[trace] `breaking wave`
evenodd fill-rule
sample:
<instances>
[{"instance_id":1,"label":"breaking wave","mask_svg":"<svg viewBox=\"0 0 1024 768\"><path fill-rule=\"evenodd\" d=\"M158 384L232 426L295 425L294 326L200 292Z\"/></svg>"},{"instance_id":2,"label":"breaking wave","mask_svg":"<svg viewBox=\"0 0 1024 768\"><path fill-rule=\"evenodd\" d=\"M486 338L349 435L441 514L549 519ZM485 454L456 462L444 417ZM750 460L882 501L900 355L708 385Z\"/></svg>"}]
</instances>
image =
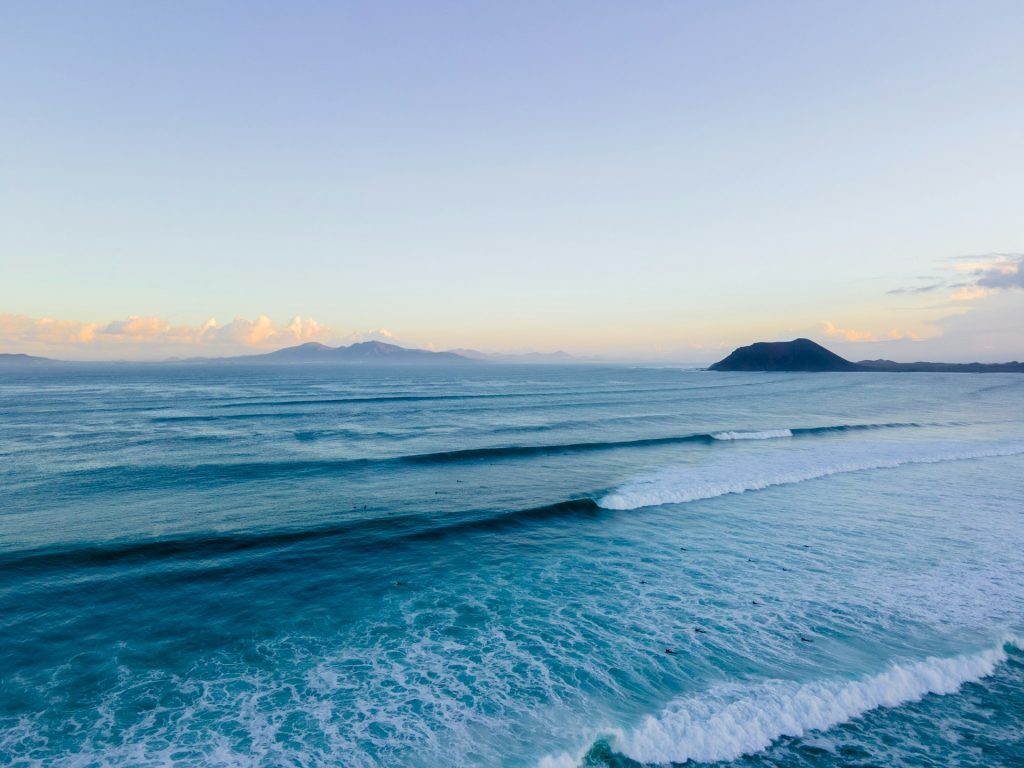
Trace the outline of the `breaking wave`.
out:
<instances>
[{"instance_id":1,"label":"breaking wave","mask_svg":"<svg viewBox=\"0 0 1024 768\"><path fill-rule=\"evenodd\" d=\"M607 509L626 510L672 503L685 503L729 494L764 489L773 486L796 483L842 473L896 467L908 464L933 463L1024 454L1024 442L1008 443L866 443L832 446L828 450L816 449L813 453L803 450L789 450L749 457L731 454L711 455L704 461L690 465L664 469L629 482L600 499L598 504Z\"/></svg>"},{"instance_id":2,"label":"breaking wave","mask_svg":"<svg viewBox=\"0 0 1024 768\"><path fill-rule=\"evenodd\" d=\"M560 755L543 758L542 767L579 766L596 752L617 753L644 764L729 761L764 750L781 737L801 737L810 732L825 730L857 718L874 709L895 707L920 700L928 694L942 695L956 693L965 684L990 676L1008 657L1007 647L1024 649L1021 638L1007 636L997 646L977 653L944 658L930 657L922 661L894 664L882 673L853 680L826 680L803 683L774 679L754 686L724 685L702 694L675 700L656 716L648 716L636 728L612 731L581 756Z\"/></svg>"},{"instance_id":3,"label":"breaking wave","mask_svg":"<svg viewBox=\"0 0 1024 768\"><path fill-rule=\"evenodd\" d=\"M794 432L789 429L782 429L780 430L770 430L755 432L745 432L729 431L716 433L712 433L711 437L716 440L759 440L792 437Z\"/></svg>"}]
</instances>

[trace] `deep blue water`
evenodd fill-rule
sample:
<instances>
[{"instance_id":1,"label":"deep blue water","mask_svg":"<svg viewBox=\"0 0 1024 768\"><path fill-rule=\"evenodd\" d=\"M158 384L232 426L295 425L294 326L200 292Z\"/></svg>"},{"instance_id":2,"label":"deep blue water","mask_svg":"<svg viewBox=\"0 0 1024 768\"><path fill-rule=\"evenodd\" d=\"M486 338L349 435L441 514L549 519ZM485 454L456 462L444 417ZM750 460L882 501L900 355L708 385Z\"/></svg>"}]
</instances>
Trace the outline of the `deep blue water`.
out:
<instances>
[{"instance_id":1,"label":"deep blue water","mask_svg":"<svg viewBox=\"0 0 1024 768\"><path fill-rule=\"evenodd\" d=\"M23 766L629 766L700 761L739 766L1020 766L1024 754L1024 376L944 374L732 374L668 369L478 366L443 369L122 366L0 369L0 764Z\"/></svg>"}]
</instances>

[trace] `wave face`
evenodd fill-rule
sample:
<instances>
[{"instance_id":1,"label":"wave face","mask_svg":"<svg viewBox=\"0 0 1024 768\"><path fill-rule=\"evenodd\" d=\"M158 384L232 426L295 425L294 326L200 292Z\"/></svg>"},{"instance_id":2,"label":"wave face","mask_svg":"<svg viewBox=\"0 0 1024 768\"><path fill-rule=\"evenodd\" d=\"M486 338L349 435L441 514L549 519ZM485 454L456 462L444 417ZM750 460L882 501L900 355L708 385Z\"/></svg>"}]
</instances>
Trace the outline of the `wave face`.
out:
<instances>
[{"instance_id":1,"label":"wave face","mask_svg":"<svg viewBox=\"0 0 1024 768\"><path fill-rule=\"evenodd\" d=\"M606 509L627 510L666 504L684 503L812 480L842 473L891 468L909 464L921 464L1009 456L1024 454L1024 442L992 443L943 443L861 443L850 445L836 445L813 451L788 451L780 453L714 457L688 466L665 469L627 483L600 499L598 504Z\"/></svg>"}]
</instances>

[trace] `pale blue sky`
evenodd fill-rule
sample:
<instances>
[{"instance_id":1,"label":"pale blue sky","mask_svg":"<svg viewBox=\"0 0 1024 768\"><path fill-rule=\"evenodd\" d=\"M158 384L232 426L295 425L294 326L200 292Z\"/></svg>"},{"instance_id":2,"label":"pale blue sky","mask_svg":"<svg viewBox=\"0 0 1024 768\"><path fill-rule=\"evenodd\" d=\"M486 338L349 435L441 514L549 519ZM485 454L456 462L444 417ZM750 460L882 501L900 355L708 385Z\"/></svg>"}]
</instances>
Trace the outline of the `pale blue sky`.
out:
<instances>
[{"instance_id":1,"label":"pale blue sky","mask_svg":"<svg viewBox=\"0 0 1024 768\"><path fill-rule=\"evenodd\" d=\"M32 330L42 318L90 325L100 332L110 321L158 317L167 327L198 329L208 319L254 321L265 314L280 329L294 316L313 318L336 340L385 327L406 343L488 349L540 348L641 357L715 359L715 349L757 339L813 334L854 354L882 349L893 356L1024 357L1022 291L1007 287L982 296L970 291L985 269L1014 272L1024 251L1024 4L1019 2L6 3L0 11L0 347L43 353L73 343ZM196 340L185 332L115 340L115 333L84 333L81 355L152 354ZM1000 341L985 354L985 336L951 333L971 325L994 328ZM931 341L862 342L850 352L848 338L933 337ZM943 282L930 293L886 292Z\"/></svg>"}]
</instances>

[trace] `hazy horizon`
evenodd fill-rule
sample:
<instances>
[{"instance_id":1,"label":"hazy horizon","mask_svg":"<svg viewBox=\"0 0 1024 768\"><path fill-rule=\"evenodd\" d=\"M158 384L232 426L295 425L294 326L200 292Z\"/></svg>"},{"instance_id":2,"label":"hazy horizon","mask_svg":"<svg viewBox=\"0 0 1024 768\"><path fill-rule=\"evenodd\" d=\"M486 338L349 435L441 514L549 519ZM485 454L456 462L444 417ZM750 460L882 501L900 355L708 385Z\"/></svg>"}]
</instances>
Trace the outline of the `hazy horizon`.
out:
<instances>
[{"instance_id":1,"label":"hazy horizon","mask_svg":"<svg viewBox=\"0 0 1024 768\"><path fill-rule=\"evenodd\" d=\"M0 533L0 766L430 768L890 767L1022 768L1024 751L1024 339L1024 4L1021 0L521 2L56 0L0 3Z\"/></svg>"},{"instance_id":2,"label":"hazy horizon","mask_svg":"<svg viewBox=\"0 0 1024 768\"><path fill-rule=\"evenodd\" d=\"M561 349L541 352L531 349L516 349L508 351L482 350L463 347L438 349L429 349L404 344L392 337L382 337L377 334L367 334L332 345L316 341L302 341L268 350L247 350L239 354L207 354L158 356L86 357L40 357L39 359L70 363L122 364L139 363L183 363L203 361L235 360L264 357L269 353L310 345L318 345L327 349L345 348L368 343L381 343L415 351L425 351L460 355L471 361L519 363L540 365L567 364L637 365L699 367L711 365L733 350L719 352L716 357L685 359L671 356L613 355L572 355ZM968 363L975 362L994 363L1021 362L1016 360L934 360L912 359L894 360L903 363L925 362ZM851 347L862 353L870 349L880 349L880 345L857 344ZM893 359L862 356L849 359L856 362L878 359ZM794 339L775 339L770 341L790 342ZM829 349L834 345L821 344Z\"/></svg>"},{"instance_id":3,"label":"hazy horizon","mask_svg":"<svg viewBox=\"0 0 1024 768\"><path fill-rule=\"evenodd\" d=\"M563 351L580 357L705 363L753 341L810 337L848 358L993 362L1024 358L1024 230L1021 225L1023 6L1013 2L828 5L813 4L587 3L492 5L151 4L11 5L0 11L7 65L0 74L0 93L11 108L0 126L6 183L0 189L0 351L85 360L240 355L316 340L333 346L371 338L432 350L471 348L490 352Z\"/></svg>"}]
</instances>

